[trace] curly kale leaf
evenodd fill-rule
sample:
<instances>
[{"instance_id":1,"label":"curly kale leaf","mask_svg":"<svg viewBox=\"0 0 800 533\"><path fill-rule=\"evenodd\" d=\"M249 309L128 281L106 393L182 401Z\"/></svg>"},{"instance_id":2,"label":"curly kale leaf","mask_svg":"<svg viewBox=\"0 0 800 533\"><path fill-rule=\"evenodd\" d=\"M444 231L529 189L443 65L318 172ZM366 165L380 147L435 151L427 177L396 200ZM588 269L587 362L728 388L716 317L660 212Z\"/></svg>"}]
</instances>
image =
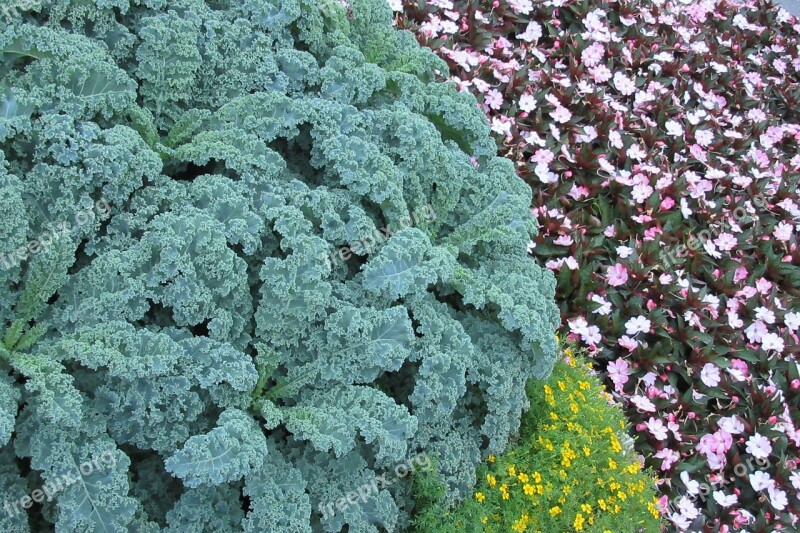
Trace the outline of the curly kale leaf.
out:
<instances>
[{"instance_id":1,"label":"curly kale leaf","mask_svg":"<svg viewBox=\"0 0 800 533\"><path fill-rule=\"evenodd\" d=\"M253 418L243 411L232 409L222 413L217 422L217 426L208 433L191 437L182 448L167 458L165 465L168 472L181 479L187 487L194 488L204 485L215 485L239 480L250 473L259 469L263 464L268 451L265 436Z\"/></svg>"}]
</instances>

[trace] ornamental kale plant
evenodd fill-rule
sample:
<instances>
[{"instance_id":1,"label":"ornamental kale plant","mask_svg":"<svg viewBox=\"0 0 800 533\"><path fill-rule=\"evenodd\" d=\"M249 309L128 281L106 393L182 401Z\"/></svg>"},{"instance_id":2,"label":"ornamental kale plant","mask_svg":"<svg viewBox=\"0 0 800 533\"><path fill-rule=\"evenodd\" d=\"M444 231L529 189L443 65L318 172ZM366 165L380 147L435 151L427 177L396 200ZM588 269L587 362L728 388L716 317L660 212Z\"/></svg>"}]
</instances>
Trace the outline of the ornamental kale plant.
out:
<instances>
[{"instance_id":1,"label":"ornamental kale plant","mask_svg":"<svg viewBox=\"0 0 800 533\"><path fill-rule=\"evenodd\" d=\"M0 271L0 322L5 332L0 355L0 490L10 511L0 513L4 531L100 531L389 531L405 528L414 504L408 482L379 490L368 502L325 517L317 510L419 453L436 456L449 499L469 497L481 455L501 452L520 425L527 379L548 377L556 357L555 278L527 256L527 244L536 234L531 189L515 176L511 163L499 157L475 98L433 80L447 65L391 25L391 12L383 0L354 0L348 8L309 0L115 1L60 0L15 16L0 32L0 183L4 220L0 233L0 253L15 259ZM100 203L111 207L54 241L39 237ZM105 464L58 491L51 486L61 475L102 456Z\"/></svg>"}]
</instances>

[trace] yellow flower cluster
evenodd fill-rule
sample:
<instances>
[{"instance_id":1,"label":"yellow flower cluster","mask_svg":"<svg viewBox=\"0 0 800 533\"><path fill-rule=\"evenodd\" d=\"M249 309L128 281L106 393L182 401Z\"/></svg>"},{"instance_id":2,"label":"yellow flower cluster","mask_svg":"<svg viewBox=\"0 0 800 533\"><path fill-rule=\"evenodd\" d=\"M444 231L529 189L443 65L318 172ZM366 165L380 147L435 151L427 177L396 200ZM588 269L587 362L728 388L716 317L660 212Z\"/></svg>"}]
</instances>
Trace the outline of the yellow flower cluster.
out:
<instances>
[{"instance_id":1,"label":"yellow flower cluster","mask_svg":"<svg viewBox=\"0 0 800 533\"><path fill-rule=\"evenodd\" d=\"M507 513L484 512L480 521L484 524L497 524L500 529L488 529L484 531L513 531L517 532L549 530L596 531L592 527L603 517L601 524L609 525L610 516L620 517L624 506L627 510L632 503L657 519L659 515L649 478L642 472L639 461L625 453L616 429L617 421L608 422L608 405L603 401L597 401L603 388L579 376L587 374L584 367L581 372L567 370L547 384L539 385L539 400L547 407L538 420L535 435L528 443L530 457L512 452L501 458L490 456L488 463L489 473L485 474L484 492L475 492L475 499L481 506L498 505L509 500L516 512L510 518ZM567 365L575 369L577 365L571 353ZM625 421L619 420L620 429L625 429ZM537 463L541 469L529 468ZM534 391L532 401L537 397Z\"/></svg>"}]
</instances>

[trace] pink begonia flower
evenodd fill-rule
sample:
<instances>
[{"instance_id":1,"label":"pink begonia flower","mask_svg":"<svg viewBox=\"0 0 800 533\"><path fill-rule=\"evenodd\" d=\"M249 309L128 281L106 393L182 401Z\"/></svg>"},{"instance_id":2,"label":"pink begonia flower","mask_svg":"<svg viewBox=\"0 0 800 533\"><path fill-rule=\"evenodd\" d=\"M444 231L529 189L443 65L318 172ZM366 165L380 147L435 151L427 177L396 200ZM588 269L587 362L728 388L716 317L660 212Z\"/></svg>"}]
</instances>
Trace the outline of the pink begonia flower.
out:
<instances>
[{"instance_id":1,"label":"pink begonia flower","mask_svg":"<svg viewBox=\"0 0 800 533\"><path fill-rule=\"evenodd\" d=\"M629 376L631 373L628 362L623 359L618 359L607 364L607 371L609 379L614 383L616 391L621 393L624 385L629 380Z\"/></svg>"},{"instance_id":2,"label":"pink begonia flower","mask_svg":"<svg viewBox=\"0 0 800 533\"><path fill-rule=\"evenodd\" d=\"M601 296L596 294L592 294L590 298L591 301L600 305L600 307L592 312L605 316L611 313L611 303Z\"/></svg>"},{"instance_id":3,"label":"pink begonia flower","mask_svg":"<svg viewBox=\"0 0 800 533\"><path fill-rule=\"evenodd\" d=\"M670 120L665 123L665 129L668 135L672 136L679 137L683 136L684 130L680 123L674 120Z\"/></svg>"},{"instance_id":4,"label":"pink begonia flower","mask_svg":"<svg viewBox=\"0 0 800 533\"><path fill-rule=\"evenodd\" d=\"M489 106L489 108L497 110L501 108L503 103L503 97L501 93L495 89L490 89L485 95L484 103Z\"/></svg>"},{"instance_id":5,"label":"pink begonia flower","mask_svg":"<svg viewBox=\"0 0 800 533\"><path fill-rule=\"evenodd\" d=\"M572 245L574 241L570 235L562 235L560 236L554 240L554 244L562 246L568 246Z\"/></svg>"},{"instance_id":6,"label":"pink begonia flower","mask_svg":"<svg viewBox=\"0 0 800 533\"><path fill-rule=\"evenodd\" d=\"M620 72L616 72L614 75L613 83L616 89L623 95L628 96L636 92L636 87L634 81Z\"/></svg>"},{"instance_id":7,"label":"pink begonia flower","mask_svg":"<svg viewBox=\"0 0 800 533\"><path fill-rule=\"evenodd\" d=\"M682 515L686 517L691 520L693 520L698 517L700 513L699 511L690 498L683 496L678 502L678 509Z\"/></svg>"},{"instance_id":8,"label":"pink begonia flower","mask_svg":"<svg viewBox=\"0 0 800 533\"><path fill-rule=\"evenodd\" d=\"M691 479L688 472L684 471L680 473L680 478L686 487L687 492L691 495L698 494L700 491L700 482Z\"/></svg>"},{"instance_id":9,"label":"pink begonia flower","mask_svg":"<svg viewBox=\"0 0 800 533\"><path fill-rule=\"evenodd\" d=\"M663 198L660 204L659 209L659 210L663 211L667 211L671 209L675 205L675 201L672 197L666 196L668 197Z\"/></svg>"},{"instance_id":10,"label":"pink begonia flower","mask_svg":"<svg viewBox=\"0 0 800 533\"><path fill-rule=\"evenodd\" d=\"M728 325L734 329L738 329L744 326L744 322L740 317L739 319L739 314L734 311L728 311L724 314L728 314Z\"/></svg>"},{"instance_id":11,"label":"pink begonia flower","mask_svg":"<svg viewBox=\"0 0 800 533\"><path fill-rule=\"evenodd\" d=\"M723 508L729 507L738 503L738 498L736 494L727 495L722 491L714 491L713 496L714 500Z\"/></svg>"},{"instance_id":12,"label":"pink begonia flower","mask_svg":"<svg viewBox=\"0 0 800 533\"><path fill-rule=\"evenodd\" d=\"M770 332L762 336L761 343L761 348L766 351L769 350L773 350L781 354L784 350L785 346L784 340L775 333Z\"/></svg>"},{"instance_id":13,"label":"pink begonia flower","mask_svg":"<svg viewBox=\"0 0 800 533\"><path fill-rule=\"evenodd\" d=\"M569 122L572 116L571 112L563 106L558 106L555 110L549 113L549 114L555 121L563 124Z\"/></svg>"},{"instance_id":14,"label":"pink begonia flower","mask_svg":"<svg viewBox=\"0 0 800 533\"><path fill-rule=\"evenodd\" d=\"M665 448L654 454L654 457L662 459L662 463L660 469L664 471L669 470L674 463L678 462L680 455L676 452L667 448Z\"/></svg>"},{"instance_id":15,"label":"pink begonia flower","mask_svg":"<svg viewBox=\"0 0 800 533\"><path fill-rule=\"evenodd\" d=\"M764 278L763 277L756 281L756 289L763 295L767 295L770 291L772 287L772 283Z\"/></svg>"},{"instance_id":16,"label":"pink begonia flower","mask_svg":"<svg viewBox=\"0 0 800 533\"><path fill-rule=\"evenodd\" d=\"M646 201L650 196L653 192L653 188L648 184L637 184L633 189L631 196L638 203L642 203Z\"/></svg>"},{"instance_id":17,"label":"pink begonia flower","mask_svg":"<svg viewBox=\"0 0 800 533\"><path fill-rule=\"evenodd\" d=\"M502 120L506 117L493 117L491 123L491 130L506 137L511 136L511 129L512 125L510 121L506 120Z\"/></svg>"},{"instance_id":18,"label":"pink begonia flower","mask_svg":"<svg viewBox=\"0 0 800 533\"><path fill-rule=\"evenodd\" d=\"M729 450L733 442L731 434L723 429L718 429L715 433L703 435L696 446L697 450L701 453L707 454L724 454Z\"/></svg>"},{"instance_id":19,"label":"pink begonia flower","mask_svg":"<svg viewBox=\"0 0 800 533\"><path fill-rule=\"evenodd\" d=\"M650 331L651 325L651 321L643 316L639 315L639 316L631 318L625 323L626 331L626 335L635 335L638 333L643 332L645 333Z\"/></svg>"},{"instance_id":20,"label":"pink begonia flower","mask_svg":"<svg viewBox=\"0 0 800 533\"><path fill-rule=\"evenodd\" d=\"M508 0L509 7L516 13L527 15L533 10L533 5L531 0Z\"/></svg>"},{"instance_id":21,"label":"pink begonia flower","mask_svg":"<svg viewBox=\"0 0 800 533\"><path fill-rule=\"evenodd\" d=\"M747 440L746 448L746 452L750 454L756 459L769 457L772 451L772 447L768 438L757 433L756 433Z\"/></svg>"},{"instance_id":22,"label":"pink begonia flower","mask_svg":"<svg viewBox=\"0 0 800 533\"><path fill-rule=\"evenodd\" d=\"M657 440L662 441L666 440L668 437L667 429L661 420L651 417L645 424L648 430Z\"/></svg>"},{"instance_id":23,"label":"pink begonia flower","mask_svg":"<svg viewBox=\"0 0 800 533\"><path fill-rule=\"evenodd\" d=\"M754 308L755 315L757 319L762 321L769 325L774 324L776 320L774 312L771 309L761 306Z\"/></svg>"},{"instance_id":24,"label":"pink begonia flower","mask_svg":"<svg viewBox=\"0 0 800 533\"><path fill-rule=\"evenodd\" d=\"M602 336L600 333L599 327L593 325L588 327L585 333L581 336L584 343L588 345L594 345L599 344L602 340Z\"/></svg>"},{"instance_id":25,"label":"pink begonia flower","mask_svg":"<svg viewBox=\"0 0 800 533\"><path fill-rule=\"evenodd\" d=\"M635 395L630 398L631 401L639 410L647 412L656 412L656 408L654 404L647 398L643 396L639 395Z\"/></svg>"},{"instance_id":26,"label":"pink begonia flower","mask_svg":"<svg viewBox=\"0 0 800 533\"><path fill-rule=\"evenodd\" d=\"M599 83L604 83L611 79L612 75L612 71L604 65L599 65L590 68L589 71L590 76L594 82Z\"/></svg>"},{"instance_id":27,"label":"pink begonia flower","mask_svg":"<svg viewBox=\"0 0 800 533\"><path fill-rule=\"evenodd\" d=\"M796 471L791 474L790 478L792 485L796 490L800 491L800 472Z\"/></svg>"},{"instance_id":28,"label":"pink begonia flower","mask_svg":"<svg viewBox=\"0 0 800 533\"><path fill-rule=\"evenodd\" d=\"M748 272L747 268L742 266L737 268L734 273L733 282L737 283L748 278Z\"/></svg>"},{"instance_id":29,"label":"pink begonia flower","mask_svg":"<svg viewBox=\"0 0 800 533\"><path fill-rule=\"evenodd\" d=\"M784 317L784 322L788 328L792 331L796 331L796 330L800 329L800 312L788 312Z\"/></svg>"},{"instance_id":30,"label":"pink begonia flower","mask_svg":"<svg viewBox=\"0 0 800 533\"><path fill-rule=\"evenodd\" d=\"M750 483L754 491L760 491L768 488L774 486L775 482L771 477L769 473L762 471L757 471L748 476Z\"/></svg>"},{"instance_id":31,"label":"pink begonia flower","mask_svg":"<svg viewBox=\"0 0 800 533\"><path fill-rule=\"evenodd\" d=\"M638 341L626 335L624 335L619 338L618 342L619 346L620 346L631 352L635 350L638 347L639 343Z\"/></svg>"},{"instance_id":32,"label":"pink begonia flower","mask_svg":"<svg viewBox=\"0 0 800 533\"><path fill-rule=\"evenodd\" d=\"M577 186L573 183L572 187L568 194L575 200L579 200L589 196L589 191L586 187L582 186Z\"/></svg>"},{"instance_id":33,"label":"pink begonia flower","mask_svg":"<svg viewBox=\"0 0 800 533\"><path fill-rule=\"evenodd\" d=\"M606 280L609 285L615 287L623 285L627 282L628 278L628 274L625 266L620 263L616 263L615 265L608 267L606 276Z\"/></svg>"},{"instance_id":34,"label":"pink begonia flower","mask_svg":"<svg viewBox=\"0 0 800 533\"><path fill-rule=\"evenodd\" d=\"M737 358L731 359L731 366L727 370L731 375L738 379L736 381L741 381L749 376L749 368L746 362Z\"/></svg>"},{"instance_id":35,"label":"pink begonia flower","mask_svg":"<svg viewBox=\"0 0 800 533\"><path fill-rule=\"evenodd\" d=\"M719 419L718 423L719 427L723 429L729 433L733 435L738 434L744 432L744 425L738 417L734 416L728 417L723 417Z\"/></svg>"},{"instance_id":36,"label":"pink begonia flower","mask_svg":"<svg viewBox=\"0 0 800 533\"><path fill-rule=\"evenodd\" d=\"M573 256L570 256L565 259L565 263L570 270L574 270L578 269L580 265L579 264Z\"/></svg>"},{"instance_id":37,"label":"pink begonia flower","mask_svg":"<svg viewBox=\"0 0 800 533\"><path fill-rule=\"evenodd\" d=\"M605 49L602 44L598 42L594 42L583 50L581 54L581 62L587 67L594 67L600 64L605 53Z\"/></svg>"},{"instance_id":38,"label":"pink begonia flower","mask_svg":"<svg viewBox=\"0 0 800 533\"><path fill-rule=\"evenodd\" d=\"M751 343L758 343L762 342L763 336L767 334L768 330L765 324L759 320L757 320L752 324L745 330L745 334Z\"/></svg>"},{"instance_id":39,"label":"pink begonia flower","mask_svg":"<svg viewBox=\"0 0 800 533\"><path fill-rule=\"evenodd\" d=\"M555 157L554 153L548 149L544 148L542 149L538 149L530 159L530 161L535 163L547 165L553 161Z\"/></svg>"},{"instance_id":40,"label":"pink begonia flower","mask_svg":"<svg viewBox=\"0 0 800 533\"><path fill-rule=\"evenodd\" d=\"M704 384L709 387L715 387L719 384L720 380L720 373L719 368L715 365L711 363L706 363L703 368L701 372L701 379Z\"/></svg>"},{"instance_id":41,"label":"pink begonia flower","mask_svg":"<svg viewBox=\"0 0 800 533\"><path fill-rule=\"evenodd\" d=\"M725 251L729 251L735 248L738 242L734 235L724 232L723 231L714 241L715 245L720 249Z\"/></svg>"},{"instance_id":42,"label":"pink begonia flower","mask_svg":"<svg viewBox=\"0 0 800 533\"><path fill-rule=\"evenodd\" d=\"M521 96L518 103L520 110L526 113L529 113L536 109L537 101L535 97L531 94L526 93Z\"/></svg>"},{"instance_id":43,"label":"pink begonia flower","mask_svg":"<svg viewBox=\"0 0 800 533\"><path fill-rule=\"evenodd\" d=\"M781 220L775 227L773 231L774 237L778 240L784 242L791 240L793 233L793 226Z\"/></svg>"},{"instance_id":44,"label":"pink begonia flower","mask_svg":"<svg viewBox=\"0 0 800 533\"><path fill-rule=\"evenodd\" d=\"M775 509L779 511L783 511L788 504L788 500L785 491L780 490L773 486L767 488L767 490L769 495L770 503Z\"/></svg>"},{"instance_id":45,"label":"pink begonia flower","mask_svg":"<svg viewBox=\"0 0 800 533\"><path fill-rule=\"evenodd\" d=\"M538 39L542 37L543 31L541 25L534 21L528 22L528 24L524 33L516 35L516 38L523 40L527 42L533 42L538 41Z\"/></svg>"}]
</instances>

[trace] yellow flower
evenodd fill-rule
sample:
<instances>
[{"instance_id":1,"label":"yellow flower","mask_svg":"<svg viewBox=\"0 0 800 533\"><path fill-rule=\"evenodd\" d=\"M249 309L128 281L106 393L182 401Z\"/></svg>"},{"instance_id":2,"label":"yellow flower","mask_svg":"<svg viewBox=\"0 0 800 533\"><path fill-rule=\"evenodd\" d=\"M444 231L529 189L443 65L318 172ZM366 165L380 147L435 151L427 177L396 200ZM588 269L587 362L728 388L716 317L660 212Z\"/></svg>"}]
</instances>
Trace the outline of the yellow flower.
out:
<instances>
[{"instance_id":1,"label":"yellow flower","mask_svg":"<svg viewBox=\"0 0 800 533\"><path fill-rule=\"evenodd\" d=\"M494 487L496 484L496 479L493 475L489 474L487 474L486 478L488 483L490 487Z\"/></svg>"},{"instance_id":2,"label":"yellow flower","mask_svg":"<svg viewBox=\"0 0 800 533\"><path fill-rule=\"evenodd\" d=\"M485 495L481 492L476 492L475 495L475 499L480 503L482 503L485 499Z\"/></svg>"},{"instance_id":3,"label":"yellow flower","mask_svg":"<svg viewBox=\"0 0 800 533\"><path fill-rule=\"evenodd\" d=\"M518 521L515 522L512 526L512 530L518 532L522 533L527 529L527 525L529 518L527 514L523 514Z\"/></svg>"},{"instance_id":4,"label":"yellow flower","mask_svg":"<svg viewBox=\"0 0 800 533\"><path fill-rule=\"evenodd\" d=\"M580 381L579 384L580 389L583 390L588 390L591 386L589 382L585 381Z\"/></svg>"},{"instance_id":5,"label":"yellow flower","mask_svg":"<svg viewBox=\"0 0 800 533\"><path fill-rule=\"evenodd\" d=\"M494 455L492 454L491 453L488 457L488 462L490 463L494 463L496 459Z\"/></svg>"},{"instance_id":6,"label":"yellow flower","mask_svg":"<svg viewBox=\"0 0 800 533\"><path fill-rule=\"evenodd\" d=\"M481 522L482 524L486 524L488 521L488 516L485 516L481 518Z\"/></svg>"},{"instance_id":7,"label":"yellow flower","mask_svg":"<svg viewBox=\"0 0 800 533\"><path fill-rule=\"evenodd\" d=\"M508 500L510 497L507 486L506 484L502 484L499 489L501 493L503 501L504 500Z\"/></svg>"},{"instance_id":8,"label":"yellow flower","mask_svg":"<svg viewBox=\"0 0 800 533\"><path fill-rule=\"evenodd\" d=\"M525 495L531 496L535 495L536 491L534 486L531 485L526 483L523 487L523 491Z\"/></svg>"},{"instance_id":9,"label":"yellow flower","mask_svg":"<svg viewBox=\"0 0 800 533\"><path fill-rule=\"evenodd\" d=\"M540 474L541 473L535 472L533 474L533 479L535 483L541 483L542 479L542 478Z\"/></svg>"},{"instance_id":10,"label":"yellow flower","mask_svg":"<svg viewBox=\"0 0 800 533\"><path fill-rule=\"evenodd\" d=\"M591 450L589 447L585 446L584 445L583 450L584 452L587 457L591 455Z\"/></svg>"},{"instance_id":11,"label":"yellow flower","mask_svg":"<svg viewBox=\"0 0 800 533\"><path fill-rule=\"evenodd\" d=\"M598 502L598 506L604 511L608 509L607 505L604 499L599 499Z\"/></svg>"},{"instance_id":12,"label":"yellow flower","mask_svg":"<svg viewBox=\"0 0 800 533\"><path fill-rule=\"evenodd\" d=\"M521 471L517 477L521 483L526 483L530 480L529 479L528 475L522 472Z\"/></svg>"},{"instance_id":13,"label":"yellow flower","mask_svg":"<svg viewBox=\"0 0 800 533\"><path fill-rule=\"evenodd\" d=\"M556 413L551 411L550 414L551 419L554 419L552 420L557 421L559 419L557 414Z\"/></svg>"},{"instance_id":14,"label":"yellow flower","mask_svg":"<svg viewBox=\"0 0 800 533\"><path fill-rule=\"evenodd\" d=\"M608 460L609 468L612 469L612 470L617 468L617 464L614 460L609 458Z\"/></svg>"},{"instance_id":15,"label":"yellow flower","mask_svg":"<svg viewBox=\"0 0 800 533\"><path fill-rule=\"evenodd\" d=\"M508 471L508 475L513 478L515 475L515 468L512 464L512 466L509 466L507 470Z\"/></svg>"},{"instance_id":16,"label":"yellow flower","mask_svg":"<svg viewBox=\"0 0 800 533\"><path fill-rule=\"evenodd\" d=\"M545 394L549 395L553 392L551 387L547 385L544 385L544 390Z\"/></svg>"},{"instance_id":17,"label":"yellow flower","mask_svg":"<svg viewBox=\"0 0 800 533\"><path fill-rule=\"evenodd\" d=\"M621 500L625 500L627 497L626 493L621 491L620 490L617 494L618 498Z\"/></svg>"},{"instance_id":18,"label":"yellow flower","mask_svg":"<svg viewBox=\"0 0 800 533\"><path fill-rule=\"evenodd\" d=\"M583 514L578 513L575 518L573 525L574 529L577 531L582 531L585 520L582 515Z\"/></svg>"},{"instance_id":19,"label":"yellow flower","mask_svg":"<svg viewBox=\"0 0 800 533\"><path fill-rule=\"evenodd\" d=\"M563 392L564 391L566 391L566 386L563 382L559 380L557 383L558 388Z\"/></svg>"},{"instance_id":20,"label":"yellow flower","mask_svg":"<svg viewBox=\"0 0 800 533\"><path fill-rule=\"evenodd\" d=\"M561 513L561 508L558 506L553 506L549 511L550 515L554 517Z\"/></svg>"},{"instance_id":21,"label":"yellow flower","mask_svg":"<svg viewBox=\"0 0 800 533\"><path fill-rule=\"evenodd\" d=\"M587 504L581 504L581 510L588 515L589 515L592 513L592 509L591 505Z\"/></svg>"}]
</instances>

